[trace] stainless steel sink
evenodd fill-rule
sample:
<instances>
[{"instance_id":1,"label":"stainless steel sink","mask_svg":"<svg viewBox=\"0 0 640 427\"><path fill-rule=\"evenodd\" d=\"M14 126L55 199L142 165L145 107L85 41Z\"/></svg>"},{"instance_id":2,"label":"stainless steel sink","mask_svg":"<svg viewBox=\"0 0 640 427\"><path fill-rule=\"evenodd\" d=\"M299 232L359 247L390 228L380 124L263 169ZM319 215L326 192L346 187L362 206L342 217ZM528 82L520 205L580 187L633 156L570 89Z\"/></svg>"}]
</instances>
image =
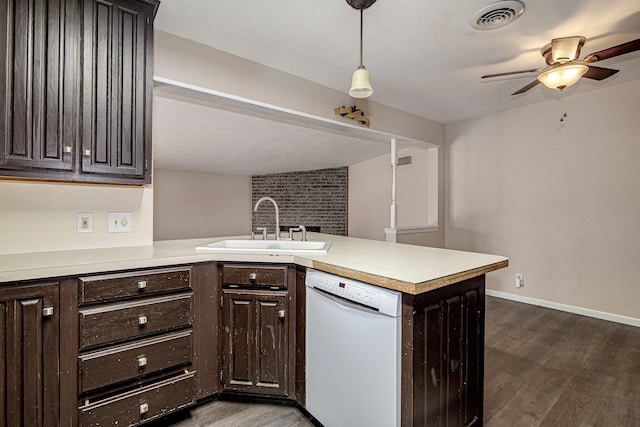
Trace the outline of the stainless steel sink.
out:
<instances>
[{"instance_id":1,"label":"stainless steel sink","mask_svg":"<svg viewBox=\"0 0 640 427\"><path fill-rule=\"evenodd\" d=\"M240 252L277 253L305 253L322 254L327 253L331 245L331 242L317 241L270 240L251 240L231 239L217 242L202 246L198 246L196 250L238 253Z\"/></svg>"}]
</instances>

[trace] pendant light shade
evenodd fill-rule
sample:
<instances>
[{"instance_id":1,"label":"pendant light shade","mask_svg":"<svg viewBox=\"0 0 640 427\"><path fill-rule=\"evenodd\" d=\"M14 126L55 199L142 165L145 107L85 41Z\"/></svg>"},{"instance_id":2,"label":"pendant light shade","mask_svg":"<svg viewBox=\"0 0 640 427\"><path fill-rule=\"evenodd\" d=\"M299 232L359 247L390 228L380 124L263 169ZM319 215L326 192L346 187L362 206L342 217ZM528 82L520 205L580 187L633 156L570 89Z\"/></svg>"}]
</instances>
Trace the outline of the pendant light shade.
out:
<instances>
[{"instance_id":1,"label":"pendant light shade","mask_svg":"<svg viewBox=\"0 0 640 427\"><path fill-rule=\"evenodd\" d=\"M373 94L373 90L370 79L370 75L367 69L363 66L359 66L357 70L353 72L352 78L352 82L351 87L349 91L349 95L354 98L367 98Z\"/></svg>"},{"instance_id":2,"label":"pendant light shade","mask_svg":"<svg viewBox=\"0 0 640 427\"><path fill-rule=\"evenodd\" d=\"M538 76L538 80L550 89L559 89L561 90L574 84L588 71L589 67L581 64L568 64L552 68L542 73Z\"/></svg>"},{"instance_id":3,"label":"pendant light shade","mask_svg":"<svg viewBox=\"0 0 640 427\"><path fill-rule=\"evenodd\" d=\"M346 0L349 5L360 11L360 64L352 76L352 82L351 87L348 93L351 97L358 98L367 98L373 94L373 89L371 84L371 80L369 72L363 64L363 10L372 5L377 0Z\"/></svg>"}]
</instances>

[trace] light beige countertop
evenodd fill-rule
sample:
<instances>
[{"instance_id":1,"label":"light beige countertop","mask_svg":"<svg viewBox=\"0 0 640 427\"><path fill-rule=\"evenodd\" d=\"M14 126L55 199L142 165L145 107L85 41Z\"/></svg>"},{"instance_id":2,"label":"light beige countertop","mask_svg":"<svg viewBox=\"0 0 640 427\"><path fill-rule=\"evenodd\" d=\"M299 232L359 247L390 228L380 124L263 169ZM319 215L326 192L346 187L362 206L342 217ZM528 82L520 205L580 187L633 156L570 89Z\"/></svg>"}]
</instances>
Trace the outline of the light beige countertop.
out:
<instances>
[{"instance_id":1,"label":"light beige countertop","mask_svg":"<svg viewBox=\"0 0 640 427\"><path fill-rule=\"evenodd\" d=\"M121 270L156 267L212 261L290 263L313 268L411 294L417 294L481 275L508 266L508 259L502 256L410 245L315 233L308 233L308 240L331 241L332 245L327 254L292 254L228 253L201 251L195 247L231 238L248 238L245 236L159 241L150 246L128 247L0 255L0 283L107 272Z\"/></svg>"}]
</instances>

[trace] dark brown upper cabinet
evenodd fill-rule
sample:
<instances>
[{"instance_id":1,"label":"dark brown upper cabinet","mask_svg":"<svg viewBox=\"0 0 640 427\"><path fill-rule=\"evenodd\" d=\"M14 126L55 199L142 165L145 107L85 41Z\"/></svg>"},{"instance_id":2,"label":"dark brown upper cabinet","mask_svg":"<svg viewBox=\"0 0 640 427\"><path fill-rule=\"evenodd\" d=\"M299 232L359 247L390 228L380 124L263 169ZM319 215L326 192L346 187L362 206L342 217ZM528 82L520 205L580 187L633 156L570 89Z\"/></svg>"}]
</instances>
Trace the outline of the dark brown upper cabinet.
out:
<instances>
[{"instance_id":1,"label":"dark brown upper cabinet","mask_svg":"<svg viewBox=\"0 0 640 427\"><path fill-rule=\"evenodd\" d=\"M152 25L154 8L148 3L132 0L84 0L83 19L82 72L83 76L82 105L82 152L81 173L86 174L97 174L105 176L129 177L149 181L151 153L150 149L152 80Z\"/></svg>"},{"instance_id":2,"label":"dark brown upper cabinet","mask_svg":"<svg viewBox=\"0 0 640 427\"><path fill-rule=\"evenodd\" d=\"M2 98L0 114L0 167L3 175L33 176L33 170L73 172L73 155L77 134L76 110L78 93L75 89L77 53L75 49L77 4L63 0L52 0L48 2L36 0L3 0L0 4L0 26L7 29L0 32L0 44L3 54L0 58L0 93Z\"/></svg>"},{"instance_id":3,"label":"dark brown upper cabinet","mask_svg":"<svg viewBox=\"0 0 640 427\"><path fill-rule=\"evenodd\" d=\"M0 60L0 91L4 98L0 112L0 176L62 181L137 184L151 183L151 115L153 60L153 21L159 2L154 0L5 0L0 3L0 21L6 23L7 31L0 34L0 46L6 54Z\"/></svg>"}]
</instances>

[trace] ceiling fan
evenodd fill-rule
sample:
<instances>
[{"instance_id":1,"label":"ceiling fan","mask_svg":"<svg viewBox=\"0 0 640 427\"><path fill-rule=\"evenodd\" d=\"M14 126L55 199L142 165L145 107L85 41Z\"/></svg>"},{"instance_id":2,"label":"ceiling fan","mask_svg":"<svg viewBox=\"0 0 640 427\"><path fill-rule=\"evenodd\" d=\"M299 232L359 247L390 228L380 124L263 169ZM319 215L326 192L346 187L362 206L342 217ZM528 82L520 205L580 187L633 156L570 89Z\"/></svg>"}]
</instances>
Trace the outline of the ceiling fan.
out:
<instances>
[{"instance_id":1,"label":"ceiling fan","mask_svg":"<svg viewBox=\"0 0 640 427\"><path fill-rule=\"evenodd\" d=\"M597 80L602 80L616 74L619 70L590 65L595 62L640 50L640 39L631 41L589 54L582 60L578 59L586 38L581 36L575 36L552 39L551 43L544 46L540 51L546 62L547 66L542 68L485 75L481 78L488 78L527 73L539 72L537 79L512 94L517 95L528 91L540 83L550 88L562 90L574 84L582 77Z\"/></svg>"}]
</instances>

